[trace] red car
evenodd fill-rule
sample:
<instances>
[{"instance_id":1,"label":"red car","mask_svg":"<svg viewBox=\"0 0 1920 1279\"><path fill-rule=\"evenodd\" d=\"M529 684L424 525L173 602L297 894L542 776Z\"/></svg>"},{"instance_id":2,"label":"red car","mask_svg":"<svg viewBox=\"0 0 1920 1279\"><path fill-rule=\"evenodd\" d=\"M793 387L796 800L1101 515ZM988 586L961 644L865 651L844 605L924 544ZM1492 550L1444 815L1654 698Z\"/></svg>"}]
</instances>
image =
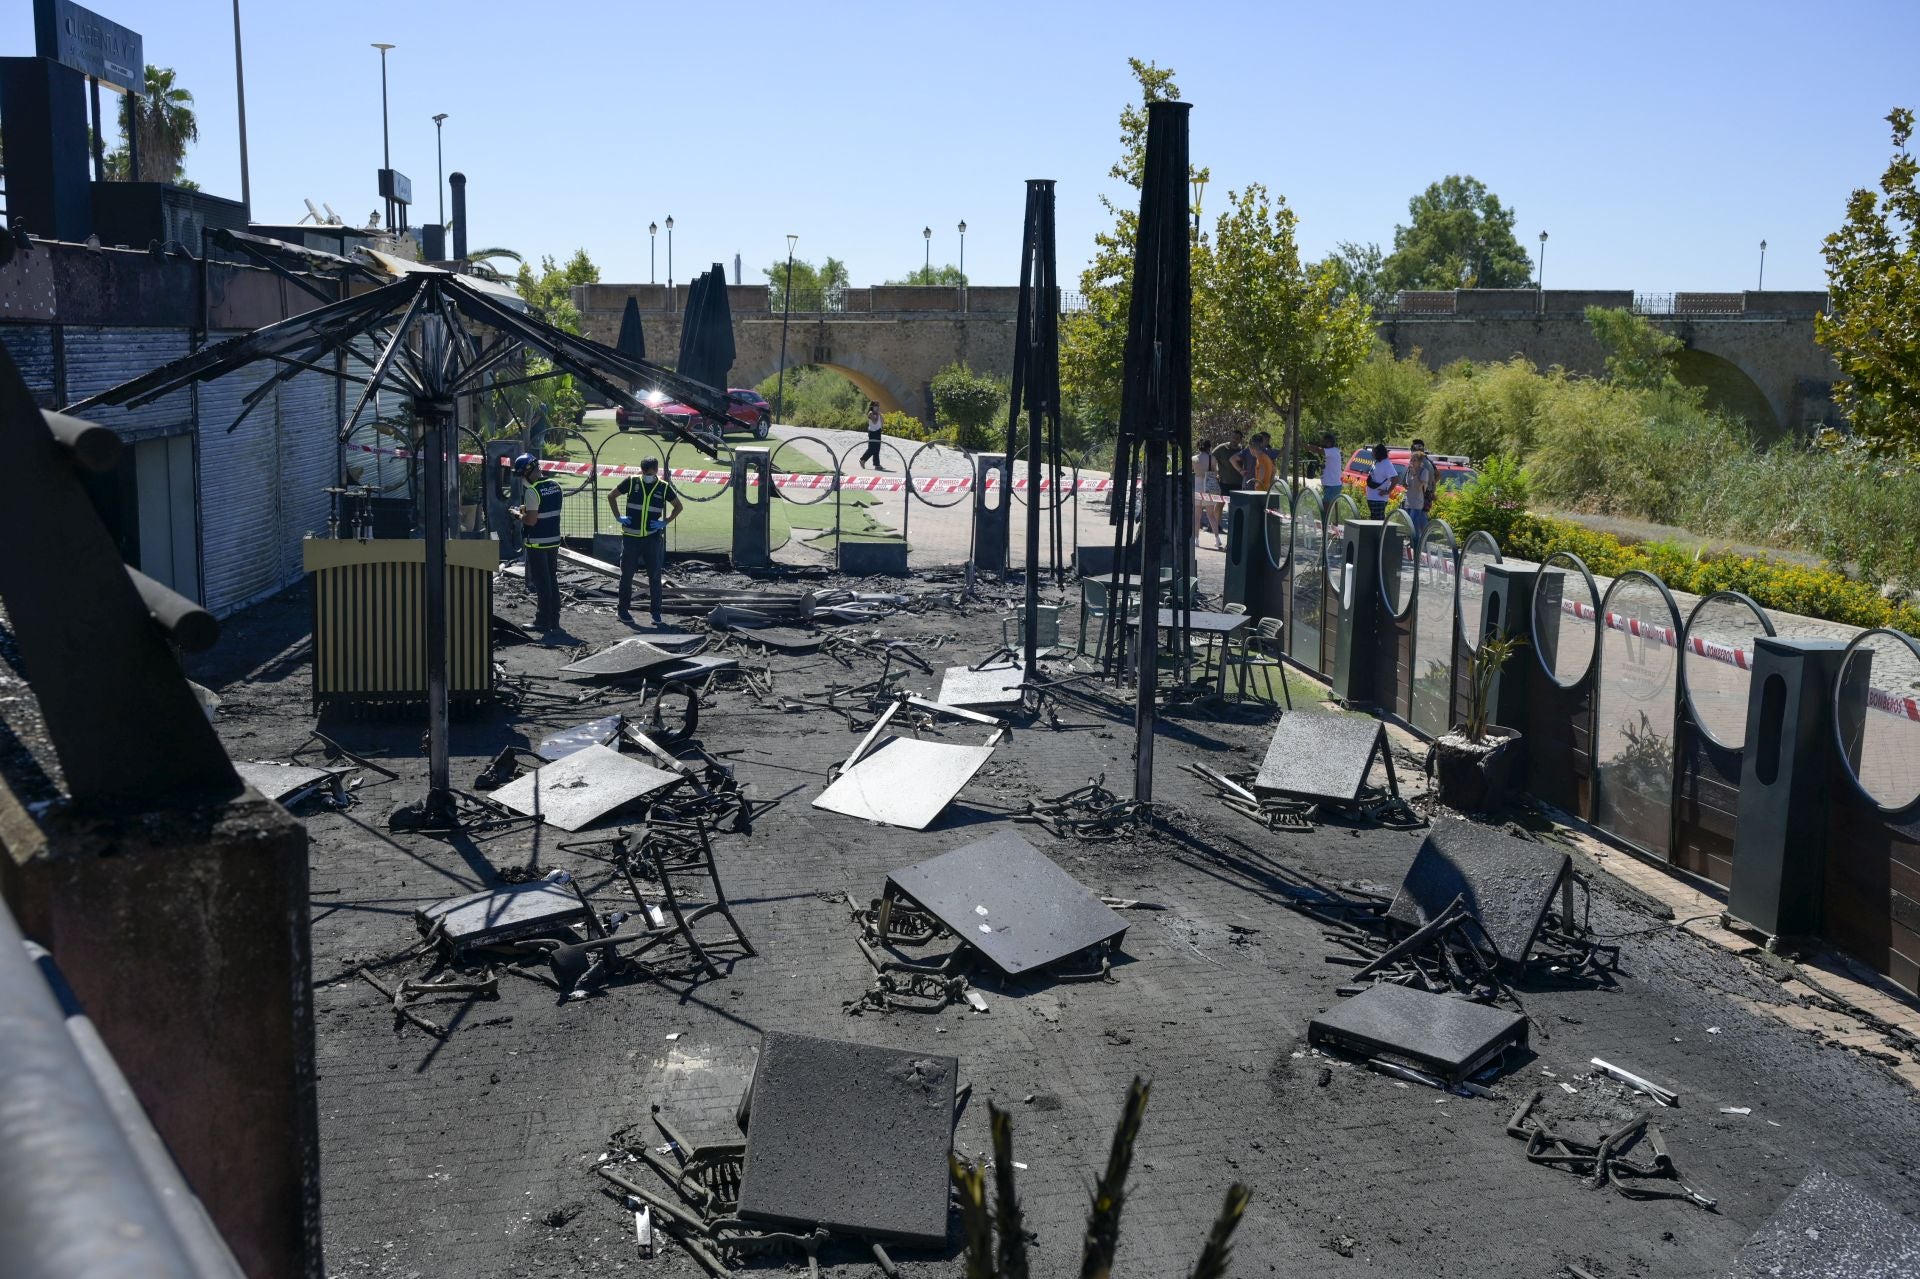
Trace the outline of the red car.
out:
<instances>
[{"instance_id":1,"label":"red car","mask_svg":"<svg viewBox=\"0 0 1920 1279\"><path fill-rule=\"evenodd\" d=\"M756 439L768 439L773 416L771 407L757 391L744 388L730 388L727 392L728 410L731 416L750 427ZM654 391L641 397L654 411L668 418L699 416L695 410ZM628 408L616 405L616 423L623 428L629 424L630 416Z\"/></svg>"},{"instance_id":2,"label":"red car","mask_svg":"<svg viewBox=\"0 0 1920 1279\"><path fill-rule=\"evenodd\" d=\"M1453 489L1463 487L1479 474L1470 467L1468 457L1428 453L1428 458L1435 465L1439 489ZM1343 476L1344 482L1364 488L1374 463L1373 448L1358 449L1346 466ZM1411 457L1411 449L1388 447L1388 459L1396 468L1396 479L1390 495L1399 493L1404 487L1399 477L1404 475Z\"/></svg>"}]
</instances>

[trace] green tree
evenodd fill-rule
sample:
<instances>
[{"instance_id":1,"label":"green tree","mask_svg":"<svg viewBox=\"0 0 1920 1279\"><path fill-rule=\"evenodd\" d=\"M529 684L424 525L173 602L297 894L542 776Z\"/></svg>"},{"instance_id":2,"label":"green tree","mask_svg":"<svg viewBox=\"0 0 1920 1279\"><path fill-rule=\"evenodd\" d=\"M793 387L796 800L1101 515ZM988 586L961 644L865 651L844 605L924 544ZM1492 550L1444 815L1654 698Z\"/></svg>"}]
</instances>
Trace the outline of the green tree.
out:
<instances>
[{"instance_id":1,"label":"green tree","mask_svg":"<svg viewBox=\"0 0 1920 1279\"><path fill-rule=\"evenodd\" d=\"M1121 154L1108 173L1130 190L1119 202L1103 193L1101 203L1114 220L1112 229L1096 234L1093 258L1079 279L1085 309L1062 315L1060 331L1061 391L1071 416L1096 423L1107 434L1117 425L1138 218L1137 195L1143 180L1148 103L1179 98L1173 71L1132 57L1128 64L1140 88L1139 101L1127 105L1120 115ZM1192 169L1191 177L1205 179L1208 170Z\"/></svg>"},{"instance_id":2,"label":"green tree","mask_svg":"<svg viewBox=\"0 0 1920 1279\"><path fill-rule=\"evenodd\" d=\"M1592 334L1605 352L1605 367L1608 380L1630 389L1680 391L1673 356L1686 345L1681 339L1664 332L1628 308L1590 307L1584 313Z\"/></svg>"},{"instance_id":3,"label":"green tree","mask_svg":"<svg viewBox=\"0 0 1920 1279\"><path fill-rule=\"evenodd\" d=\"M1343 447L1351 448L1384 440L1399 441L1420 434L1421 413L1431 393L1435 379L1416 351L1406 359L1397 359L1385 344L1377 340L1367 358L1356 367L1336 396L1312 408L1309 417L1311 431L1333 431Z\"/></svg>"},{"instance_id":4,"label":"green tree","mask_svg":"<svg viewBox=\"0 0 1920 1279\"><path fill-rule=\"evenodd\" d=\"M830 256L818 267L805 260L795 259L792 265L793 310L813 311L838 310L838 293L847 287L849 278L845 263ZM781 258L763 270L770 288L770 309L779 312L785 310L788 275L788 262Z\"/></svg>"},{"instance_id":5,"label":"green tree","mask_svg":"<svg viewBox=\"0 0 1920 1279\"><path fill-rule=\"evenodd\" d=\"M148 64L145 68L145 99L122 93L120 105L120 126L123 136L138 139L139 174L132 173L129 147L124 141L104 159L108 179L169 182L179 185L192 185L184 180L184 155L187 147L198 139L198 123L192 107L194 95L176 83L176 71Z\"/></svg>"},{"instance_id":6,"label":"green tree","mask_svg":"<svg viewBox=\"0 0 1920 1279\"><path fill-rule=\"evenodd\" d=\"M528 353L520 367L507 374L510 378L531 377L536 379L495 392L496 417L489 433L517 431L522 423L530 426L543 412L549 424L550 438L578 428L586 402L570 375L557 373L546 358ZM550 256L542 256L538 273L522 260L513 284L527 303L530 315L569 333L581 333L581 317L570 296L571 287L599 282L599 269L581 247L562 266ZM519 258L509 250L481 250L486 255Z\"/></svg>"},{"instance_id":7,"label":"green tree","mask_svg":"<svg viewBox=\"0 0 1920 1279\"><path fill-rule=\"evenodd\" d=\"M502 247L483 247L469 252L464 260L475 276L495 282L504 282L505 278L493 264L497 260L507 260L524 265L524 260L518 252Z\"/></svg>"},{"instance_id":8,"label":"green tree","mask_svg":"<svg viewBox=\"0 0 1920 1279\"><path fill-rule=\"evenodd\" d=\"M1816 338L1830 351L1842 375L1833 388L1835 402L1851 416L1855 432L1877 452L1920 451L1920 192L1916 191L1917 162L1908 147L1915 121L1912 109L1896 108L1885 117L1891 128L1894 153L1880 180L1881 195L1859 188L1849 197L1845 224L1823 241L1829 284L1829 313L1816 317Z\"/></svg>"},{"instance_id":9,"label":"green tree","mask_svg":"<svg viewBox=\"0 0 1920 1279\"><path fill-rule=\"evenodd\" d=\"M1374 335L1368 307L1356 297L1339 298L1337 272L1328 263L1303 264L1295 236L1297 217L1281 197L1272 197L1257 183L1228 197L1229 208L1217 218L1212 244L1199 246L1194 257L1194 362L1197 398L1278 414L1286 423L1283 458L1295 463L1299 455L1299 427L1303 409L1335 395L1372 348Z\"/></svg>"},{"instance_id":10,"label":"green tree","mask_svg":"<svg viewBox=\"0 0 1920 1279\"><path fill-rule=\"evenodd\" d=\"M930 385L938 426L951 429L957 446L970 451L988 448L1002 436L1004 417L1011 396L1008 381L975 373L963 362L954 362L934 377Z\"/></svg>"},{"instance_id":11,"label":"green tree","mask_svg":"<svg viewBox=\"0 0 1920 1279\"><path fill-rule=\"evenodd\" d=\"M1409 201L1410 224L1395 227L1394 250L1384 261L1381 280L1387 292L1465 288L1509 288L1526 286L1532 279L1531 261L1513 233L1515 215L1482 182L1470 176L1449 175Z\"/></svg>"},{"instance_id":12,"label":"green tree","mask_svg":"<svg viewBox=\"0 0 1920 1279\"><path fill-rule=\"evenodd\" d=\"M905 279L889 279L885 283L891 286L964 286L969 282L954 264L945 264L939 267L925 267L913 270Z\"/></svg>"},{"instance_id":13,"label":"green tree","mask_svg":"<svg viewBox=\"0 0 1920 1279\"><path fill-rule=\"evenodd\" d=\"M538 271L522 261L514 280L515 287L528 304L530 313L536 318L570 333L580 334L580 315L571 298L572 287L600 282L600 271L581 247L561 266L550 256L543 256ZM505 250L482 251L499 256L508 256Z\"/></svg>"},{"instance_id":14,"label":"green tree","mask_svg":"<svg viewBox=\"0 0 1920 1279\"><path fill-rule=\"evenodd\" d=\"M1384 309L1392 296L1383 283L1384 259L1379 245L1373 243L1361 244L1343 241L1337 244L1335 252L1325 260L1335 273L1338 295L1343 298L1354 297L1376 310Z\"/></svg>"}]
</instances>

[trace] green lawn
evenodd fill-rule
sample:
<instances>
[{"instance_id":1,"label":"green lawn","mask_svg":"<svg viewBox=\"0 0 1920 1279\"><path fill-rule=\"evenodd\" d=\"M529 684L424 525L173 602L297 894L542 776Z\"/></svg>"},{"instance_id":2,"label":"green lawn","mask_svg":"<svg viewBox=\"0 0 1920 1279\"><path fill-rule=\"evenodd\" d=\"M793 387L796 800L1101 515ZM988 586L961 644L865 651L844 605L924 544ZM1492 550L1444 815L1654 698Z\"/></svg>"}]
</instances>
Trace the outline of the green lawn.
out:
<instances>
[{"instance_id":1,"label":"green lawn","mask_svg":"<svg viewBox=\"0 0 1920 1279\"><path fill-rule=\"evenodd\" d=\"M876 500L869 494L849 493L819 498L809 491L793 502L776 497L770 513L773 548L785 546L796 530L830 530L809 544L832 550L836 500L840 506L843 531L849 540L887 540L895 535L874 520L865 509ZM680 484L685 510L669 527L669 551L724 554L731 546L733 501L722 484ZM638 465L648 457L664 458L670 450L661 438L645 431L620 431L610 412L590 413L582 422L581 432L603 465ZM570 537L619 531L607 504L607 495L619 482L618 478L602 477L597 492L588 484L569 494L563 509L563 529ZM709 459L686 443L671 449L671 465L680 468L726 469L730 462L724 450L720 459ZM830 469L794 446L779 448L775 464L782 472L817 473ZM752 443L750 434L742 432L728 436L729 445ZM587 451L576 446L575 461L590 461Z\"/></svg>"}]
</instances>

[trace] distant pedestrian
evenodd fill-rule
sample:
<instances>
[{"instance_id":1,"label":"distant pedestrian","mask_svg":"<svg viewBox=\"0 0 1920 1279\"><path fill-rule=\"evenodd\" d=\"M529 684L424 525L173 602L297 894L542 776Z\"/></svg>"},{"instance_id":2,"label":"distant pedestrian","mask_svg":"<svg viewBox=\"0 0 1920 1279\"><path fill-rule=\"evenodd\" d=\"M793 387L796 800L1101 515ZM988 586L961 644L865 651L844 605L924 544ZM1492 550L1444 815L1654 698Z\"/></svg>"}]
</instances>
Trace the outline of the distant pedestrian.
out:
<instances>
[{"instance_id":1,"label":"distant pedestrian","mask_svg":"<svg viewBox=\"0 0 1920 1279\"><path fill-rule=\"evenodd\" d=\"M1366 487L1366 497L1371 519L1383 520L1398 478L1398 470L1391 460L1385 443L1377 443L1372 450L1372 460L1367 474Z\"/></svg>"},{"instance_id":2,"label":"distant pedestrian","mask_svg":"<svg viewBox=\"0 0 1920 1279\"><path fill-rule=\"evenodd\" d=\"M1342 453L1335 435L1331 431L1322 435L1323 469L1320 482L1323 520L1330 519L1335 501L1343 490L1344 478Z\"/></svg>"},{"instance_id":3,"label":"distant pedestrian","mask_svg":"<svg viewBox=\"0 0 1920 1279\"><path fill-rule=\"evenodd\" d=\"M684 506L671 481L658 473L658 458L643 459L641 476L624 478L609 494L608 501L623 532L616 616L630 624L633 620L630 611L634 574L643 565L647 573L651 623L657 628L662 627L662 580L667 525L681 514ZM625 511L621 509L621 498L625 497Z\"/></svg>"},{"instance_id":4,"label":"distant pedestrian","mask_svg":"<svg viewBox=\"0 0 1920 1279\"><path fill-rule=\"evenodd\" d=\"M1239 490L1243 486L1241 472L1235 460L1244 448L1244 438L1242 432L1236 429L1211 450L1215 464L1214 468L1222 494Z\"/></svg>"},{"instance_id":5,"label":"distant pedestrian","mask_svg":"<svg viewBox=\"0 0 1920 1279\"><path fill-rule=\"evenodd\" d=\"M543 635L559 629L561 604L557 576L557 553L561 538L561 512L564 496L560 483L552 477L541 473L533 454L521 454L513 460L511 471L525 482L528 498L520 505L509 508L509 514L521 521L523 528L524 563L525 579L536 598L535 631Z\"/></svg>"},{"instance_id":6,"label":"distant pedestrian","mask_svg":"<svg viewBox=\"0 0 1920 1279\"><path fill-rule=\"evenodd\" d=\"M870 401L867 409L866 418L867 445L861 456L861 463L871 465L877 470L885 470L881 463L881 447L884 422L882 414L877 402Z\"/></svg>"},{"instance_id":7,"label":"distant pedestrian","mask_svg":"<svg viewBox=\"0 0 1920 1279\"><path fill-rule=\"evenodd\" d=\"M1197 546L1200 531L1210 520L1216 549L1222 549L1221 532L1221 506L1223 496L1210 441L1200 440L1191 460L1194 475L1193 520L1192 538Z\"/></svg>"},{"instance_id":8,"label":"distant pedestrian","mask_svg":"<svg viewBox=\"0 0 1920 1279\"><path fill-rule=\"evenodd\" d=\"M1411 443L1411 454L1404 479L1405 491L1403 506L1413 523L1416 545L1424 536L1437 489L1437 469L1426 453L1423 439L1414 439Z\"/></svg>"}]
</instances>

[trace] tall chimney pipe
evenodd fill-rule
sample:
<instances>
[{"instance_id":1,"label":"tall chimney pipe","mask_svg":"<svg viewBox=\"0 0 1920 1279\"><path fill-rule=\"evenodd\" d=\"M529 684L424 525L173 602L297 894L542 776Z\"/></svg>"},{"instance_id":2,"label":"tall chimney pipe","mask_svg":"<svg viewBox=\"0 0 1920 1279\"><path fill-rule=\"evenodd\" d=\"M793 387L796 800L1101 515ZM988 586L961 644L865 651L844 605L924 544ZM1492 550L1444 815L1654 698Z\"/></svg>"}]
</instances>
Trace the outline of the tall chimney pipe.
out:
<instances>
[{"instance_id":1,"label":"tall chimney pipe","mask_svg":"<svg viewBox=\"0 0 1920 1279\"><path fill-rule=\"evenodd\" d=\"M457 171L449 175L448 179L451 192L452 212L452 257L456 260L464 260L467 255L467 232L466 179L463 173Z\"/></svg>"}]
</instances>

